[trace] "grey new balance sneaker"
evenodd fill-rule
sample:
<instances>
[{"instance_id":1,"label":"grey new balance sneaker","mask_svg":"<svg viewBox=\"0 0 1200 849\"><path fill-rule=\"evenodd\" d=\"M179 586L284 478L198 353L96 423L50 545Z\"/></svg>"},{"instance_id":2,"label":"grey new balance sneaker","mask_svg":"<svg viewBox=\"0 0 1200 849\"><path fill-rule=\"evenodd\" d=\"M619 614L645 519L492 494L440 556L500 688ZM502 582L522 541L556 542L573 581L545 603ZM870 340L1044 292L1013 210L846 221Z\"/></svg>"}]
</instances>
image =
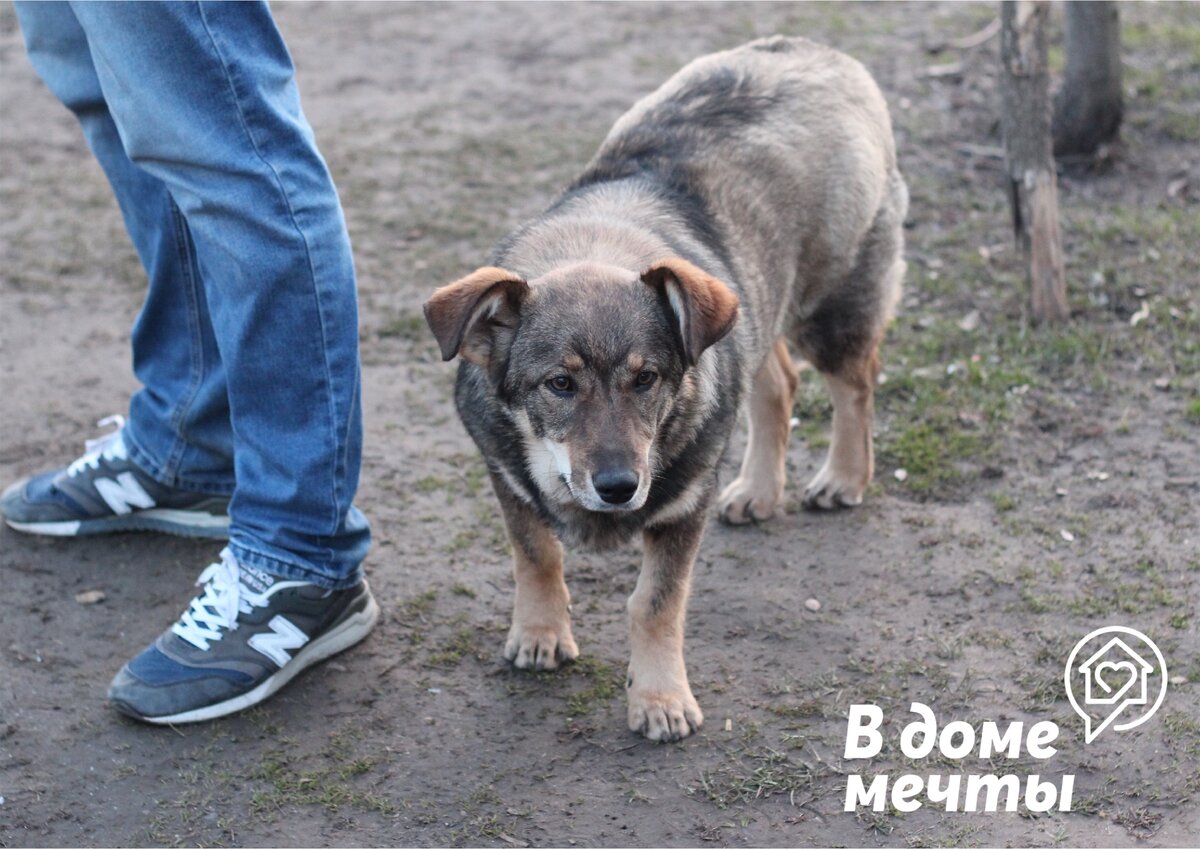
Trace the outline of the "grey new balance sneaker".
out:
<instances>
[{"instance_id":1,"label":"grey new balance sneaker","mask_svg":"<svg viewBox=\"0 0 1200 849\"><path fill-rule=\"evenodd\" d=\"M173 489L162 485L130 461L122 437L123 417L115 416L100 421L100 426L115 425L117 429L98 440L88 440L85 454L64 469L43 473L14 483L0 495L0 512L9 526L21 532L57 536L73 536L128 531L158 531L186 537L228 538L228 498Z\"/></svg>"},{"instance_id":2,"label":"grey new balance sneaker","mask_svg":"<svg viewBox=\"0 0 1200 849\"><path fill-rule=\"evenodd\" d=\"M221 555L221 561L206 568L196 584L204 589L175 624L121 670L111 684L107 695L118 710L137 719L156 724L177 724L213 719L239 711L265 700L306 668L358 643L372 630L380 612L365 580L352 588L334 592L309 583L284 580L238 564L227 548Z\"/></svg>"}]
</instances>

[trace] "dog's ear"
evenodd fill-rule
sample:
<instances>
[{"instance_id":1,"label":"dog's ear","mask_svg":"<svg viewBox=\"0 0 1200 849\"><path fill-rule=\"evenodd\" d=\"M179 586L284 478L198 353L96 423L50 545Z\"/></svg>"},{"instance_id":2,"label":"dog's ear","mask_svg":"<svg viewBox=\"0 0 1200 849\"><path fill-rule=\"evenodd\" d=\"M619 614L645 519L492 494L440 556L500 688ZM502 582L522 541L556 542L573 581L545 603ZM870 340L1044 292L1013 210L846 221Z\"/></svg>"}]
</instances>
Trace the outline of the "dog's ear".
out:
<instances>
[{"instance_id":1,"label":"dog's ear","mask_svg":"<svg viewBox=\"0 0 1200 849\"><path fill-rule=\"evenodd\" d=\"M667 302L675 319L687 364L694 365L705 350L725 336L732 328L737 318L739 303L738 296L719 280L687 261L676 256L657 261L641 275L643 282L655 288Z\"/></svg>"},{"instance_id":2,"label":"dog's ear","mask_svg":"<svg viewBox=\"0 0 1200 849\"><path fill-rule=\"evenodd\" d=\"M439 344L443 359L448 361L457 356L487 369L495 354L507 349L518 326L521 305L529 289L527 282L516 274L497 267L483 267L461 279L437 289L424 305L424 315Z\"/></svg>"}]
</instances>

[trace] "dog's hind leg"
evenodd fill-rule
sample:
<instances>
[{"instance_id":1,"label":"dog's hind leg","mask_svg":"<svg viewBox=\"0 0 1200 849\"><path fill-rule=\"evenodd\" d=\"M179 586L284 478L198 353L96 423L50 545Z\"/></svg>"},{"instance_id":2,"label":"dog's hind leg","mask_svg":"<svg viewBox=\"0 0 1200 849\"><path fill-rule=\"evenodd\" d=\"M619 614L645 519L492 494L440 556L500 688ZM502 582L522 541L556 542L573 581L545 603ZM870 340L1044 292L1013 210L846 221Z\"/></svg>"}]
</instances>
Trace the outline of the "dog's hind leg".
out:
<instances>
[{"instance_id":1,"label":"dog's hind leg","mask_svg":"<svg viewBox=\"0 0 1200 849\"><path fill-rule=\"evenodd\" d=\"M811 509L828 509L861 504L863 494L873 475L873 439L872 434L874 385L878 371L877 344L864 356L845 362L837 372L823 374L833 402L832 438L827 460L804 492L804 505Z\"/></svg>"},{"instance_id":2,"label":"dog's hind leg","mask_svg":"<svg viewBox=\"0 0 1200 849\"><path fill-rule=\"evenodd\" d=\"M822 373L830 392L834 411L831 443L826 462L805 490L803 504L810 509L827 509L859 505L873 474L873 421L874 389L880 367L878 351L899 296L904 272L902 223L907 207L907 191L899 175L893 173L889 195L857 250L853 269L830 290L816 309L797 325L794 340L799 351Z\"/></svg>"},{"instance_id":3,"label":"dog's hind leg","mask_svg":"<svg viewBox=\"0 0 1200 849\"><path fill-rule=\"evenodd\" d=\"M732 524L771 519L781 498L785 482L786 447L793 401L798 382L798 372L784 339L780 337L756 374L750 401L750 433L739 476L724 489L718 501L720 518Z\"/></svg>"},{"instance_id":4,"label":"dog's hind leg","mask_svg":"<svg viewBox=\"0 0 1200 849\"><path fill-rule=\"evenodd\" d=\"M531 509L512 494L503 480L493 477L494 487L501 505L514 555L514 571L516 586L512 623L504 650L505 657L521 669L552 670L561 662L574 660L579 653L572 634L569 614L570 596L563 577L563 547L552 531Z\"/></svg>"},{"instance_id":5,"label":"dog's hind leg","mask_svg":"<svg viewBox=\"0 0 1200 849\"><path fill-rule=\"evenodd\" d=\"M656 741L664 742L682 739L700 728L704 718L690 688L683 656L684 622L692 569L703 532L708 506L707 498L692 513L669 525L647 528L644 533L644 561L635 589L628 602L631 644L631 658L627 676L628 722L630 729Z\"/></svg>"}]
</instances>

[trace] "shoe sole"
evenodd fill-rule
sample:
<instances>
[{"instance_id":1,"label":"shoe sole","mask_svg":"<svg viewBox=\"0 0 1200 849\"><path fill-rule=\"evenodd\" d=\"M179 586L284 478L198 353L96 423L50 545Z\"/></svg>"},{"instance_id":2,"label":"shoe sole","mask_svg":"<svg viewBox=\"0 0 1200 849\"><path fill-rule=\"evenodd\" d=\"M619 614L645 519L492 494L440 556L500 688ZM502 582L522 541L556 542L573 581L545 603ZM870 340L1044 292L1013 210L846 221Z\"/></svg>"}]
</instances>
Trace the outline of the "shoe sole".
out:
<instances>
[{"instance_id":1,"label":"shoe sole","mask_svg":"<svg viewBox=\"0 0 1200 849\"><path fill-rule=\"evenodd\" d=\"M38 535L62 537L82 536L135 531L164 533L181 537L196 538L228 539L230 521L228 515L218 515L193 511L155 508L124 515L93 519L51 522L21 522L6 520L8 526L20 532Z\"/></svg>"},{"instance_id":2,"label":"shoe sole","mask_svg":"<svg viewBox=\"0 0 1200 849\"><path fill-rule=\"evenodd\" d=\"M248 692L220 703L167 716L141 716L122 702L113 701L118 710L138 720L157 725L176 725L216 719L245 709L266 700L304 670L349 648L363 640L371 631L379 618L380 610L373 596L368 594L367 606L303 648L283 668Z\"/></svg>"}]
</instances>

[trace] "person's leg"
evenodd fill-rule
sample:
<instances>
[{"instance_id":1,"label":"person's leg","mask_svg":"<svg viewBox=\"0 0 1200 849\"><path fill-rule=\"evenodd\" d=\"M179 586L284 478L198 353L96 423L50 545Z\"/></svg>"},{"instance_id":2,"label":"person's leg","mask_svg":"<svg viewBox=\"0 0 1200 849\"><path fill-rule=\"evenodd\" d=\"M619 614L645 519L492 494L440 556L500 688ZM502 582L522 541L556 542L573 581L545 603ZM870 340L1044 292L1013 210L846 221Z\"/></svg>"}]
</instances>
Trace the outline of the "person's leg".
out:
<instances>
[{"instance_id":1,"label":"person's leg","mask_svg":"<svg viewBox=\"0 0 1200 849\"><path fill-rule=\"evenodd\" d=\"M90 147L111 184L127 228L149 279L147 297L132 331L133 369L144 387L130 401L130 418L122 434L132 460L163 486L196 492L228 496L234 488L233 444L223 370L212 333L207 301L201 283L187 226L164 183L133 164L127 155L100 86L85 33L67 2L17 3L15 7L32 65L53 93L77 116ZM85 498L88 489L84 486L74 497Z\"/></svg>"},{"instance_id":2,"label":"person's leg","mask_svg":"<svg viewBox=\"0 0 1200 849\"><path fill-rule=\"evenodd\" d=\"M185 446L151 458L159 475L172 465L188 472L189 451L206 443L194 437L194 428L225 427L231 435L236 477L229 548L199 578L202 590L176 623L120 670L108 697L117 709L151 723L175 723L211 719L251 706L289 682L299 671L365 638L380 613L360 572L369 541L366 519L351 505L358 479L362 439L354 266L337 195L300 109L290 59L264 4L107 4L74 5L63 23L81 30L95 73L91 98L79 99L77 112L87 124L100 110L110 120L109 135L88 131L120 168L126 164L112 149L117 140L140 187L121 200L131 232L144 237L143 196L159 191L186 252L185 302L213 334L192 345L187 362L195 375L197 349L202 352L201 377L190 385L179 434ZM43 72L69 103L69 72L56 72L51 28L31 42ZM176 331L143 320L137 337L151 354L161 346L178 353L186 344ZM70 467L95 476L123 459L123 439L80 459ZM132 411L155 411L154 397ZM141 431L134 427L130 439L136 449ZM1 499L7 512L12 488ZM200 297L186 302L188 287Z\"/></svg>"},{"instance_id":3,"label":"person's leg","mask_svg":"<svg viewBox=\"0 0 1200 849\"><path fill-rule=\"evenodd\" d=\"M340 590L358 584L369 539L368 523L351 504L358 482L361 447L361 409L355 283L349 242L336 191L300 107L291 59L264 3L80 3L71 6L86 36L100 86L126 154L138 167L164 186L187 223L228 389L237 486L230 506L232 552L239 563L274 575Z\"/></svg>"}]
</instances>

